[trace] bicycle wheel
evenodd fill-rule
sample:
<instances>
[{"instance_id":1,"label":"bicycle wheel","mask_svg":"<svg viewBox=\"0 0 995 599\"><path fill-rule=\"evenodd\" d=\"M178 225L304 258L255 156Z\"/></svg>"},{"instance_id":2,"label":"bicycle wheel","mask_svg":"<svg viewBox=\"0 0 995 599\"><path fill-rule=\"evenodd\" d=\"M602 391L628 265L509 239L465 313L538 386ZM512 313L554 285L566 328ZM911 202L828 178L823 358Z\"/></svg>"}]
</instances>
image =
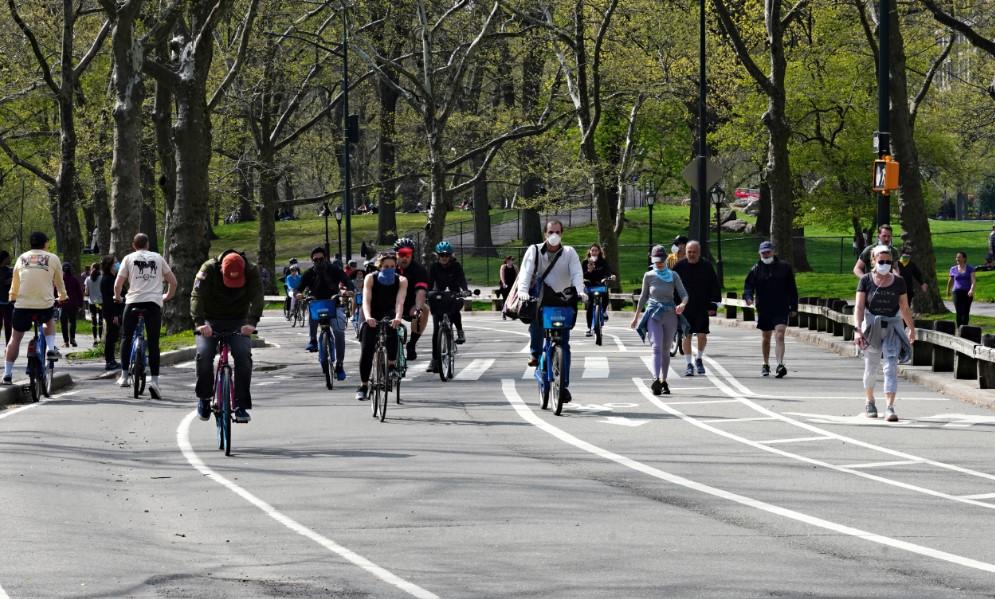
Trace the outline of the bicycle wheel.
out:
<instances>
[{"instance_id":1,"label":"bicycle wheel","mask_svg":"<svg viewBox=\"0 0 995 599\"><path fill-rule=\"evenodd\" d=\"M452 378L453 347L452 338L452 329L447 320L440 328L438 339L439 347L438 353L439 357L438 372L440 379L444 382Z\"/></svg>"},{"instance_id":2,"label":"bicycle wheel","mask_svg":"<svg viewBox=\"0 0 995 599\"><path fill-rule=\"evenodd\" d=\"M380 360L378 368L382 374L380 379L382 388L379 397L380 406L379 407L379 418L382 423L385 420L389 395L392 385L389 372L387 351L385 350L377 356Z\"/></svg>"},{"instance_id":3,"label":"bicycle wheel","mask_svg":"<svg viewBox=\"0 0 995 599\"><path fill-rule=\"evenodd\" d=\"M563 391L565 388L563 381L563 354L560 345L555 345L552 350L551 359L552 379L549 383L550 393L553 405L554 415L561 415L563 404Z\"/></svg>"},{"instance_id":4,"label":"bicycle wheel","mask_svg":"<svg viewBox=\"0 0 995 599\"><path fill-rule=\"evenodd\" d=\"M371 402L372 412L372 416L376 419L379 415L381 385L382 377L385 373L381 372L381 356L385 351L382 346L377 348L374 357L372 378L368 388L369 398Z\"/></svg>"},{"instance_id":5,"label":"bicycle wheel","mask_svg":"<svg viewBox=\"0 0 995 599\"><path fill-rule=\"evenodd\" d=\"M47 398L51 397L54 384L54 361L49 361L45 373L41 390L43 395Z\"/></svg>"},{"instance_id":6,"label":"bicycle wheel","mask_svg":"<svg viewBox=\"0 0 995 599\"><path fill-rule=\"evenodd\" d=\"M535 375L538 382L539 393L541 402L540 407L544 410L548 409L550 396L550 385L547 376L547 362L548 354L544 351L540 356Z\"/></svg>"},{"instance_id":7,"label":"bicycle wheel","mask_svg":"<svg viewBox=\"0 0 995 599\"><path fill-rule=\"evenodd\" d=\"M221 389L220 387L221 415L220 414L222 434L221 443L225 451L226 456L231 456L232 405L233 401L232 392L232 369L226 365L222 370L220 377Z\"/></svg>"},{"instance_id":8,"label":"bicycle wheel","mask_svg":"<svg viewBox=\"0 0 995 599\"><path fill-rule=\"evenodd\" d=\"M285 300L284 302L283 311L284 316L287 321L291 320L291 313L290 302Z\"/></svg>"},{"instance_id":9,"label":"bicycle wheel","mask_svg":"<svg viewBox=\"0 0 995 599\"><path fill-rule=\"evenodd\" d=\"M395 403L398 405L401 405L400 394L402 378L395 368L394 374L392 376L394 383Z\"/></svg>"},{"instance_id":10,"label":"bicycle wheel","mask_svg":"<svg viewBox=\"0 0 995 599\"><path fill-rule=\"evenodd\" d=\"M602 346L603 334L602 330L603 322L603 315L601 305L595 305L594 309L592 322L594 329L595 342L597 346Z\"/></svg>"},{"instance_id":11,"label":"bicycle wheel","mask_svg":"<svg viewBox=\"0 0 995 599\"><path fill-rule=\"evenodd\" d=\"M332 341L332 336L327 330L322 330L319 337L319 357L321 360L322 370L325 377L326 387L329 391L333 389L334 371L334 347Z\"/></svg>"},{"instance_id":12,"label":"bicycle wheel","mask_svg":"<svg viewBox=\"0 0 995 599\"><path fill-rule=\"evenodd\" d=\"M39 386L39 382L36 375L37 370L35 366L32 362L33 360L29 362L29 382L28 386L32 402L38 402L40 394Z\"/></svg>"},{"instance_id":13,"label":"bicycle wheel","mask_svg":"<svg viewBox=\"0 0 995 599\"><path fill-rule=\"evenodd\" d=\"M670 351L670 356L673 357L677 355L678 353L683 354L682 339L683 341L683 332L678 324L672 343Z\"/></svg>"},{"instance_id":14,"label":"bicycle wheel","mask_svg":"<svg viewBox=\"0 0 995 599\"><path fill-rule=\"evenodd\" d=\"M145 387L145 365L144 344L138 341L138 347L134 353L133 360L130 368L132 375L133 395L135 399L139 398Z\"/></svg>"}]
</instances>

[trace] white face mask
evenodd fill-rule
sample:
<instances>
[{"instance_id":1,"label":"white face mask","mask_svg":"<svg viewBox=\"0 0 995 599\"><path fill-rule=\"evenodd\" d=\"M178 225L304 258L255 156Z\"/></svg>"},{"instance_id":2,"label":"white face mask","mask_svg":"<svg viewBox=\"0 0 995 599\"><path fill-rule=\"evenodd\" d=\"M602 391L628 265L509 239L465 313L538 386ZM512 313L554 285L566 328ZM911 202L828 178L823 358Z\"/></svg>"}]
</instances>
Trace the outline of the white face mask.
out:
<instances>
[{"instance_id":1,"label":"white face mask","mask_svg":"<svg viewBox=\"0 0 995 599\"><path fill-rule=\"evenodd\" d=\"M888 264L876 264L876 271L880 274L884 275L890 273L892 265Z\"/></svg>"},{"instance_id":2,"label":"white face mask","mask_svg":"<svg viewBox=\"0 0 995 599\"><path fill-rule=\"evenodd\" d=\"M675 254L679 253L680 248L676 245L672 245L671 250L672 253Z\"/></svg>"},{"instance_id":3,"label":"white face mask","mask_svg":"<svg viewBox=\"0 0 995 599\"><path fill-rule=\"evenodd\" d=\"M761 259L762 263L767 265L772 264L774 260L773 256L769 257L761 257Z\"/></svg>"},{"instance_id":4,"label":"white face mask","mask_svg":"<svg viewBox=\"0 0 995 599\"><path fill-rule=\"evenodd\" d=\"M554 233L547 236L547 241L549 245L555 247L560 245L562 238L560 234Z\"/></svg>"}]
</instances>

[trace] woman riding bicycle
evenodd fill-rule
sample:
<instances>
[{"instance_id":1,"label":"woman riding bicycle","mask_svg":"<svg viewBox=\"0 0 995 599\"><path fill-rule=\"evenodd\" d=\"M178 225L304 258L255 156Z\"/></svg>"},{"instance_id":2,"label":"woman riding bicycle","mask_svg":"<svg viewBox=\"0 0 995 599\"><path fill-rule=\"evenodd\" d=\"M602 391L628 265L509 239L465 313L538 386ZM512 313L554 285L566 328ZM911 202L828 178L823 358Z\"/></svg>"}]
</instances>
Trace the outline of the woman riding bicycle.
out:
<instances>
[{"instance_id":1,"label":"woman riding bicycle","mask_svg":"<svg viewBox=\"0 0 995 599\"><path fill-rule=\"evenodd\" d=\"M429 273L431 291L448 291L454 294L463 291L468 291L468 284L462 267L453 255L453 246L447 241L441 241L435 248L438 259L430 268ZM429 304L433 319L432 360L426 372L437 372L440 358L438 344L440 324L444 315L448 313L451 321L456 330L457 336L456 343L461 344L465 342L465 336L462 325L461 312L463 304L462 300L454 297L449 301L431 301L433 295L430 291L429 296L430 300Z\"/></svg>"},{"instance_id":2,"label":"woman riding bicycle","mask_svg":"<svg viewBox=\"0 0 995 599\"><path fill-rule=\"evenodd\" d=\"M290 320L295 310L297 301L295 290L299 287L302 280L302 276L298 265L295 263L289 267L289 271L284 280L288 306L287 315L287 320Z\"/></svg>"},{"instance_id":3,"label":"woman riding bicycle","mask_svg":"<svg viewBox=\"0 0 995 599\"><path fill-rule=\"evenodd\" d=\"M360 367L361 384L356 391L356 399L362 401L367 399L368 384L372 370L374 356L378 339L378 327L381 320L391 318L390 327L396 331L401 322L408 283L406 278L397 274L397 257L395 252L389 251L380 254L376 262L377 272L372 272L364 277L362 306L364 321L360 335L361 344ZM394 336L394 342L387 345L388 358L390 366L394 366L397 357L398 345Z\"/></svg>"},{"instance_id":4,"label":"woman riding bicycle","mask_svg":"<svg viewBox=\"0 0 995 599\"><path fill-rule=\"evenodd\" d=\"M583 267L584 284L586 288L602 285L604 280L614 276L599 244L595 243L590 246ZM592 295L586 303L587 330L585 336L592 337L593 320L595 301L601 301L602 313L606 314L607 306L607 295L602 295L596 300Z\"/></svg>"}]
</instances>

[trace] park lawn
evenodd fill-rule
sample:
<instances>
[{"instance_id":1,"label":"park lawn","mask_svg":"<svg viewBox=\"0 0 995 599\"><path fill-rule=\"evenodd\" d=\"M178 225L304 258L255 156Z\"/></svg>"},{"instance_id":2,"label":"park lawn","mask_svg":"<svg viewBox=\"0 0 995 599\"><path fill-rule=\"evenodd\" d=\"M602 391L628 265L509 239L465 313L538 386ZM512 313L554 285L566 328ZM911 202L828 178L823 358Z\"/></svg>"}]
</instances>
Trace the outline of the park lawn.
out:
<instances>
[{"instance_id":1,"label":"park lawn","mask_svg":"<svg viewBox=\"0 0 995 599\"><path fill-rule=\"evenodd\" d=\"M194 336L192 330L170 335L165 335L165 329L163 329L160 339L160 351L163 352L194 346ZM103 358L103 346L84 351L68 354L67 359L72 362L86 360ZM89 327L86 334L90 334ZM77 335L81 334L78 328Z\"/></svg>"}]
</instances>

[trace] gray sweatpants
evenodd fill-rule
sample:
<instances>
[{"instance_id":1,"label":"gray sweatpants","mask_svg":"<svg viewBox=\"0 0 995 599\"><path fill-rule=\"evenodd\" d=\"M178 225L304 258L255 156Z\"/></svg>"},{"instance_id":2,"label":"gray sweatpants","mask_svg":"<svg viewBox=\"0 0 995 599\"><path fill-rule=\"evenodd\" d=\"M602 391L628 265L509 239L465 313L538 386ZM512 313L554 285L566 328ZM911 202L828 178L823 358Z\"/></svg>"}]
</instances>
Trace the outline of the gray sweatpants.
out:
<instances>
[{"instance_id":1,"label":"gray sweatpants","mask_svg":"<svg viewBox=\"0 0 995 599\"><path fill-rule=\"evenodd\" d=\"M666 380L670 362L670 350L678 324L678 317L674 311L669 311L662 314L660 320L650 318L647 323L648 335L653 351L653 369L654 377L659 380Z\"/></svg>"},{"instance_id":2,"label":"gray sweatpants","mask_svg":"<svg viewBox=\"0 0 995 599\"><path fill-rule=\"evenodd\" d=\"M897 393L897 371L898 357L883 358L881 351L869 348L863 352L865 365L863 377L864 390L873 390L876 383L878 370L882 370L882 360L883 362L884 386L884 393Z\"/></svg>"}]
</instances>

